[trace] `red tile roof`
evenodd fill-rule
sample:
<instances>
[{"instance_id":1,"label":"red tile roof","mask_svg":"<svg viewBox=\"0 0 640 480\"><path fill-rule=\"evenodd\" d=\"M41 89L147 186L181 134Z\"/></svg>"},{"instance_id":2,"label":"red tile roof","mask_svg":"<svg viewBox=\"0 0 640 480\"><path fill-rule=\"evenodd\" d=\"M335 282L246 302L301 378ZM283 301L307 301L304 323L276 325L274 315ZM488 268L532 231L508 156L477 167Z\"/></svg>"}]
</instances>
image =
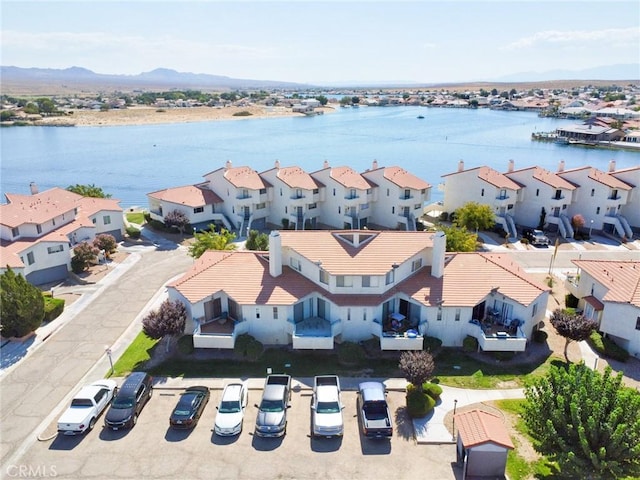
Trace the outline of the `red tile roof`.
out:
<instances>
[{"instance_id":1,"label":"red tile roof","mask_svg":"<svg viewBox=\"0 0 640 480\"><path fill-rule=\"evenodd\" d=\"M78 202L82 196L58 187L55 187L47 191L31 195L25 195L9 193L5 194L8 203L0 205L0 224L13 228L27 223L34 224L42 224L62 214L73 210L78 206Z\"/></svg>"},{"instance_id":2,"label":"red tile roof","mask_svg":"<svg viewBox=\"0 0 640 480\"><path fill-rule=\"evenodd\" d=\"M536 166L513 171L515 172L506 172L507 177L512 173L520 172L529 170L533 170L532 178L540 181L554 188L570 190L575 190L577 187L570 182L561 177L556 173L550 171Z\"/></svg>"},{"instance_id":3,"label":"red tile roof","mask_svg":"<svg viewBox=\"0 0 640 480\"><path fill-rule=\"evenodd\" d=\"M188 185L179 187L169 188L149 193L148 196L155 199L188 206L191 207L198 207L206 205L210 205L223 202L223 200L213 191L203 186L197 185Z\"/></svg>"},{"instance_id":4,"label":"red tile roof","mask_svg":"<svg viewBox=\"0 0 640 480\"><path fill-rule=\"evenodd\" d=\"M338 167L331 168L330 177L346 188L353 188L361 190L366 190L375 186L360 174L351 168L346 166Z\"/></svg>"},{"instance_id":5,"label":"red tile roof","mask_svg":"<svg viewBox=\"0 0 640 480\"><path fill-rule=\"evenodd\" d=\"M629 303L640 308L640 263L632 261L588 260L574 260L573 262L582 270L591 276L604 287L608 290L600 300L606 302Z\"/></svg>"},{"instance_id":6,"label":"red tile roof","mask_svg":"<svg viewBox=\"0 0 640 480\"><path fill-rule=\"evenodd\" d=\"M493 443L511 450L515 448L511 440L508 432L501 417L494 414L476 409L455 415L455 425L463 445L466 448L482 445L488 443Z\"/></svg>"},{"instance_id":7,"label":"red tile roof","mask_svg":"<svg viewBox=\"0 0 640 480\"><path fill-rule=\"evenodd\" d=\"M249 167L245 166L241 167L235 167L227 168L224 174L224 176L231 184L237 188L244 188L252 190L258 190L267 188L267 185L257 172Z\"/></svg>"},{"instance_id":8,"label":"red tile roof","mask_svg":"<svg viewBox=\"0 0 640 480\"><path fill-rule=\"evenodd\" d=\"M321 185L309 174L299 167L284 167L279 169L276 175L278 178L288 186L292 188L298 188L306 190L312 190L320 188Z\"/></svg>"},{"instance_id":9,"label":"red tile roof","mask_svg":"<svg viewBox=\"0 0 640 480\"><path fill-rule=\"evenodd\" d=\"M558 175L563 176L568 173L576 172L584 170L588 170L588 178L611 188L626 190L631 190L632 186L612 175L607 172L604 172L592 167L587 166L558 172Z\"/></svg>"},{"instance_id":10,"label":"red tile roof","mask_svg":"<svg viewBox=\"0 0 640 480\"><path fill-rule=\"evenodd\" d=\"M457 172L442 175L442 178L467 172L477 171L477 177L482 180L498 188L503 188L518 191L521 187L520 185L505 175L487 166L483 166Z\"/></svg>"},{"instance_id":11,"label":"red tile roof","mask_svg":"<svg viewBox=\"0 0 640 480\"><path fill-rule=\"evenodd\" d=\"M402 188L406 188L418 190L427 189L431 187L431 185L400 167L396 166L384 168L384 178Z\"/></svg>"}]
</instances>

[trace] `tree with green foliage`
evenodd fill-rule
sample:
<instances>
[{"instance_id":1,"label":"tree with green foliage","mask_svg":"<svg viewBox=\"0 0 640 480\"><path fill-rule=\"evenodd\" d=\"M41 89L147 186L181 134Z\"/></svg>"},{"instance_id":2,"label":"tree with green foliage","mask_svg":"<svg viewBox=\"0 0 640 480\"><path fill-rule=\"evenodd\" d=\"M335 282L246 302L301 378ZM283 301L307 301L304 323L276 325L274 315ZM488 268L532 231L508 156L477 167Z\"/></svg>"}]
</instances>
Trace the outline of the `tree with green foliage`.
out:
<instances>
[{"instance_id":1,"label":"tree with green foliage","mask_svg":"<svg viewBox=\"0 0 640 480\"><path fill-rule=\"evenodd\" d=\"M145 334L150 338L157 339L167 338L166 351L169 351L172 343L172 339L184 333L186 322L187 313L185 305L178 300L172 301L168 299L161 304L159 308L148 313L142 320L142 327Z\"/></svg>"},{"instance_id":2,"label":"tree with green foliage","mask_svg":"<svg viewBox=\"0 0 640 480\"><path fill-rule=\"evenodd\" d=\"M456 210L454 223L471 231L486 230L492 228L495 223L495 216L490 205L477 203L472 201L464 204L463 206Z\"/></svg>"},{"instance_id":3,"label":"tree with green foliage","mask_svg":"<svg viewBox=\"0 0 640 480\"><path fill-rule=\"evenodd\" d=\"M250 230L249 234L245 244L245 248L249 250L260 251L268 251L269 245L269 238L267 234L258 232L257 230Z\"/></svg>"},{"instance_id":4,"label":"tree with green foliage","mask_svg":"<svg viewBox=\"0 0 640 480\"><path fill-rule=\"evenodd\" d=\"M319 95L314 98L319 101L321 106L326 106L328 102L328 98L326 96L322 95Z\"/></svg>"},{"instance_id":5,"label":"tree with green foliage","mask_svg":"<svg viewBox=\"0 0 640 480\"><path fill-rule=\"evenodd\" d=\"M236 236L235 234L225 229L221 229L220 233L216 233L214 224L209 226L210 231L204 231L199 233L195 233L195 241L189 248L189 255L197 259L209 250L236 250L236 245L232 243Z\"/></svg>"},{"instance_id":6,"label":"tree with green foliage","mask_svg":"<svg viewBox=\"0 0 640 480\"><path fill-rule=\"evenodd\" d=\"M117 249L117 244L116 240L114 236L109 234L97 234L93 241L93 246L99 249L104 251L107 258L109 258L111 254L115 253Z\"/></svg>"},{"instance_id":7,"label":"tree with green foliage","mask_svg":"<svg viewBox=\"0 0 640 480\"><path fill-rule=\"evenodd\" d=\"M67 190L85 197L104 198L111 198L111 194L106 194L102 189L93 184L75 184L67 187Z\"/></svg>"},{"instance_id":8,"label":"tree with green foliage","mask_svg":"<svg viewBox=\"0 0 640 480\"><path fill-rule=\"evenodd\" d=\"M38 106L32 102L28 102L23 108L24 113L32 115L41 113L39 111L39 110Z\"/></svg>"},{"instance_id":9,"label":"tree with green foliage","mask_svg":"<svg viewBox=\"0 0 640 480\"><path fill-rule=\"evenodd\" d=\"M450 226L441 226L438 228L446 234L446 252L471 252L476 251L477 245L477 235L468 231L466 228L454 225Z\"/></svg>"},{"instance_id":10,"label":"tree with green foliage","mask_svg":"<svg viewBox=\"0 0 640 480\"><path fill-rule=\"evenodd\" d=\"M86 270L90 264L95 262L100 250L87 242L82 242L73 249L74 255L71 260L71 267L73 272L77 274Z\"/></svg>"},{"instance_id":11,"label":"tree with green foliage","mask_svg":"<svg viewBox=\"0 0 640 480\"><path fill-rule=\"evenodd\" d=\"M545 377L533 379L533 383L525 389L526 401L523 406L522 417L534 441L534 449L557 463L564 478L613 479L640 476L640 392L622 385L622 371L613 377L611 368L607 367L602 375L582 363L569 365L567 369L553 366Z\"/></svg>"},{"instance_id":12,"label":"tree with green foliage","mask_svg":"<svg viewBox=\"0 0 640 480\"><path fill-rule=\"evenodd\" d=\"M44 98L38 98L36 101L38 105L39 110L40 114L49 115L57 112L57 108L54 102L49 98L42 97Z\"/></svg>"},{"instance_id":13,"label":"tree with green foliage","mask_svg":"<svg viewBox=\"0 0 640 480\"><path fill-rule=\"evenodd\" d=\"M2 110L0 113L0 121L7 121L11 120L14 116L14 112L9 110Z\"/></svg>"},{"instance_id":14,"label":"tree with green foliage","mask_svg":"<svg viewBox=\"0 0 640 480\"><path fill-rule=\"evenodd\" d=\"M596 329L598 325L595 320L587 319L584 315L561 309L555 309L550 318L550 322L560 336L565 338L564 356L568 363L568 347L571 341L579 342L587 339L592 331Z\"/></svg>"},{"instance_id":15,"label":"tree with green foliage","mask_svg":"<svg viewBox=\"0 0 640 480\"><path fill-rule=\"evenodd\" d=\"M45 314L44 309L44 300L41 291L30 283L20 274L16 275L12 269L7 266L7 270L0 275L0 309L2 313L2 319L0 331L3 337L21 337L37 329L41 324Z\"/></svg>"}]
</instances>

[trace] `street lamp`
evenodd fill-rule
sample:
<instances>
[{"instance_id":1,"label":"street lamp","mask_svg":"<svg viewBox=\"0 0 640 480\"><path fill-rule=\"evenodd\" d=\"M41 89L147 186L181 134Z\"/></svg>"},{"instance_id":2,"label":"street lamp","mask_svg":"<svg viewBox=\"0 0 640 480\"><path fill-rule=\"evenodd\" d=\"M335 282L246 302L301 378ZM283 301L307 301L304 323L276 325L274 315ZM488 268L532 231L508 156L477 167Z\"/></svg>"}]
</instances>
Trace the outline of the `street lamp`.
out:
<instances>
[{"instance_id":1,"label":"street lamp","mask_svg":"<svg viewBox=\"0 0 640 480\"><path fill-rule=\"evenodd\" d=\"M457 399L454 399L453 419L452 436L452 440L455 441L455 419L457 403Z\"/></svg>"},{"instance_id":2,"label":"street lamp","mask_svg":"<svg viewBox=\"0 0 640 480\"><path fill-rule=\"evenodd\" d=\"M107 346L106 348L105 346L105 351L108 357L110 365L111 371L111 375L113 375L114 371L114 367L112 357L112 349Z\"/></svg>"},{"instance_id":3,"label":"street lamp","mask_svg":"<svg viewBox=\"0 0 640 480\"><path fill-rule=\"evenodd\" d=\"M589 239L590 237L591 239L591 236L594 220L590 220Z\"/></svg>"}]
</instances>

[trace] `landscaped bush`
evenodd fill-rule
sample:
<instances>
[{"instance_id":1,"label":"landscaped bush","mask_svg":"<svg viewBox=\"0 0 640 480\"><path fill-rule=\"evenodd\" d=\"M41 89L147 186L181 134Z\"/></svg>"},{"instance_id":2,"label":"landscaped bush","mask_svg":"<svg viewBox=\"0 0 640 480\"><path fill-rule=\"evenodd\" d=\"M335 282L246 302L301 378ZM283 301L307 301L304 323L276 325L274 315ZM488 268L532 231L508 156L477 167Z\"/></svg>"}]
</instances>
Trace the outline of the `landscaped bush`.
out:
<instances>
[{"instance_id":1,"label":"landscaped bush","mask_svg":"<svg viewBox=\"0 0 640 480\"><path fill-rule=\"evenodd\" d=\"M61 315L64 309L65 300L60 298L54 298L49 295L44 295L44 310L45 314L42 322L49 322Z\"/></svg>"},{"instance_id":2,"label":"landscaped bush","mask_svg":"<svg viewBox=\"0 0 640 480\"><path fill-rule=\"evenodd\" d=\"M566 307L571 308L577 308L578 306L579 299L572 294L570 293L569 293L565 295L565 303Z\"/></svg>"},{"instance_id":3,"label":"landscaped bush","mask_svg":"<svg viewBox=\"0 0 640 480\"><path fill-rule=\"evenodd\" d=\"M614 343L613 341L603 336L598 331L593 331L587 340L590 345L600 354L606 357L614 359L625 363L629 357L629 353L623 348Z\"/></svg>"},{"instance_id":4,"label":"landscaped bush","mask_svg":"<svg viewBox=\"0 0 640 480\"><path fill-rule=\"evenodd\" d=\"M437 402L439 400L443 390L441 386L437 384L429 382L425 382L422 386L423 392L432 398Z\"/></svg>"},{"instance_id":5,"label":"landscaped bush","mask_svg":"<svg viewBox=\"0 0 640 480\"><path fill-rule=\"evenodd\" d=\"M237 337L234 348L234 353L239 356L249 361L258 361L264 350L263 344L250 335L248 334L244 334Z\"/></svg>"},{"instance_id":6,"label":"landscaped bush","mask_svg":"<svg viewBox=\"0 0 640 480\"><path fill-rule=\"evenodd\" d=\"M421 391L421 389L409 384L407 388L406 398L407 410L408 415L412 418L422 418L432 411L436 404L436 401L431 397Z\"/></svg>"},{"instance_id":7,"label":"landscaped bush","mask_svg":"<svg viewBox=\"0 0 640 480\"><path fill-rule=\"evenodd\" d=\"M173 228L168 227L163 223L157 220L152 219L148 221L148 224L152 229L163 232L172 232Z\"/></svg>"},{"instance_id":8,"label":"landscaped bush","mask_svg":"<svg viewBox=\"0 0 640 480\"><path fill-rule=\"evenodd\" d=\"M151 213L149 212L143 212L144 218L147 223L151 221Z\"/></svg>"},{"instance_id":9,"label":"landscaped bush","mask_svg":"<svg viewBox=\"0 0 640 480\"><path fill-rule=\"evenodd\" d=\"M477 351L478 347L478 343L477 339L471 336L466 336L466 337L463 341L463 351L468 352L473 352Z\"/></svg>"},{"instance_id":10,"label":"landscaped bush","mask_svg":"<svg viewBox=\"0 0 640 480\"><path fill-rule=\"evenodd\" d=\"M361 345L351 342L344 342L338 346L337 353L339 362L344 365L356 365L364 361L365 357L365 353L363 348Z\"/></svg>"},{"instance_id":11,"label":"landscaped bush","mask_svg":"<svg viewBox=\"0 0 640 480\"><path fill-rule=\"evenodd\" d=\"M126 226L126 232L129 237L133 239L139 239L141 235L141 231L138 229L132 226L128 226L127 228Z\"/></svg>"},{"instance_id":12,"label":"landscaped bush","mask_svg":"<svg viewBox=\"0 0 640 480\"><path fill-rule=\"evenodd\" d=\"M441 212L440 216L440 220L445 222L448 221L449 216L448 212Z\"/></svg>"},{"instance_id":13,"label":"landscaped bush","mask_svg":"<svg viewBox=\"0 0 640 480\"><path fill-rule=\"evenodd\" d=\"M424 338L423 349L430 352L435 355L440 349L442 345L442 340L436 337L426 336Z\"/></svg>"},{"instance_id":14,"label":"landscaped bush","mask_svg":"<svg viewBox=\"0 0 640 480\"><path fill-rule=\"evenodd\" d=\"M520 240L521 244L526 245L530 244L529 243L529 240L527 238L523 238Z\"/></svg>"},{"instance_id":15,"label":"landscaped bush","mask_svg":"<svg viewBox=\"0 0 640 480\"><path fill-rule=\"evenodd\" d=\"M532 335L532 340L536 343L545 343L548 337L548 335L546 331L542 330L535 330Z\"/></svg>"}]
</instances>

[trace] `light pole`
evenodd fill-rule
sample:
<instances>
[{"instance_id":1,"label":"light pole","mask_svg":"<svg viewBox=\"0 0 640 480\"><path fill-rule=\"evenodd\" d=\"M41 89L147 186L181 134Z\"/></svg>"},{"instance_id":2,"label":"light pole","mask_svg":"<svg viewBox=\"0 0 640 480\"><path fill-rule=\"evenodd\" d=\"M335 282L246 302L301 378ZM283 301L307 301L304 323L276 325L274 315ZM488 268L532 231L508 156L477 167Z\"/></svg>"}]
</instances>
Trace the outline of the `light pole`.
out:
<instances>
[{"instance_id":1,"label":"light pole","mask_svg":"<svg viewBox=\"0 0 640 480\"><path fill-rule=\"evenodd\" d=\"M589 238L590 239L591 237L593 225L594 221L592 220L590 220Z\"/></svg>"},{"instance_id":2,"label":"light pole","mask_svg":"<svg viewBox=\"0 0 640 480\"><path fill-rule=\"evenodd\" d=\"M455 419L457 403L457 399L454 399L453 419L452 434L452 439L454 442L456 437L455 434Z\"/></svg>"},{"instance_id":3,"label":"light pole","mask_svg":"<svg viewBox=\"0 0 640 480\"><path fill-rule=\"evenodd\" d=\"M105 346L105 351L108 357L110 365L111 371L111 375L113 375L114 371L114 369L112 357L112 349L107 346L106 348Z\"/></svg>"}]
</instances>

